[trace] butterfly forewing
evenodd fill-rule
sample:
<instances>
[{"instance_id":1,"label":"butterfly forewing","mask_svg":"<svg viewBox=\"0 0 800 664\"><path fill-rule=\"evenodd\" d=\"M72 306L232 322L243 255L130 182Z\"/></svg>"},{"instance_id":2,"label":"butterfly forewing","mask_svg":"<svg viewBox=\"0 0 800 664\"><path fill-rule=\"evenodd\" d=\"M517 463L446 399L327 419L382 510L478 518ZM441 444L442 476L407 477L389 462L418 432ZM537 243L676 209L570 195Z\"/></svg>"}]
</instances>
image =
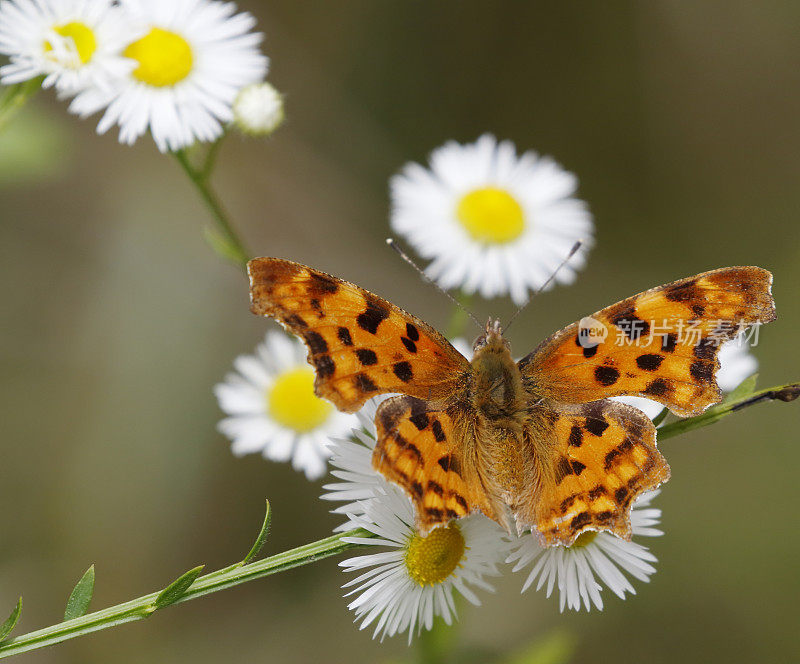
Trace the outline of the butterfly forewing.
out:
<instances>
[{"instance_id":1,"label":"butterfly forewing","mask_svg":"<svg viewBox=\"0 0 800 664\"><path fill-rule=\"evenodd\" d=\"M309 350L309 361L316 369L315 390L319 396L329 399L341 410L351 412L359 409L367 399L381 393L402 393L426 399L444 399L458 389L470 364L441 334L425 323L383 299L353 284L294 262L273 258L255 258L248 263L252 311L256 314L273 317L304 340Z\"/></svg>"},{"instance_id":2,"label":"butterfly forewing","mask_svg":"<svg viewBox=\"0 0 800 664\"><path fill-rule=\"evenodd\" d=\"M682 417L698 414L722 397L714 375L719 366L717 357L720 345L753 325L775 320L775 310L771 292L772 274L758 267L732 267L711 271L655 288L617 303L553 335L519 363L526 385L530 390L547 398L569 403L583 403L616 395L638 395L657 400ZM595 324L604 335L585 336L585 331Z\"/></svg>"}]
</instances>

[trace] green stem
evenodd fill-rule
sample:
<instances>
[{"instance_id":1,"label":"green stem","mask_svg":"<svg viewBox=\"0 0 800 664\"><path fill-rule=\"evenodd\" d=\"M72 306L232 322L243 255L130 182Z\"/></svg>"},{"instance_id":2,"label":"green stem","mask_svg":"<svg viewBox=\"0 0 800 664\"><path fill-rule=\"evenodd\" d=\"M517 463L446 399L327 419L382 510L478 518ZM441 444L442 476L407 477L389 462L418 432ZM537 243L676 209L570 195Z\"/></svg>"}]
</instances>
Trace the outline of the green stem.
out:
<instances>
[{"instance_id":1,"label":"green stem","mask_svg":"<svg viewBox=\"0 0 800 664\"><path fill-rule=\"evenodd\" d=\"M186 174L197 189L215 221L216 229L207 231L206 238L213 250L223 258L241 267L246 267L250 255L244 246L228 217L217 196L208 183L209 172L195 168L191 163L185 150L179 150L172 153ZM213 156L211 161L213 165ZM216 149L212 146L212 150Z\"/></svg>"},{"instance_id":2,"label":"green stem","mask_svg":"<svg viewBox=\"0 0 800 664\"><path fill-rule=\"evenodd\" d=\"M708 409L701 415L676 421L658 428L658 440L660 441L712 424L734 412L761 402L775 400L787 402L797 399L800 395L800 383L793 383L753 392L735 399L721 403Z\"/></svg>"},{"instance_id":3,"label":"green stem","mask_svg":"<svg viewBox=\"0 0 800 664\"><path fill-rule=\"evenodd\" d=\"M204 182L208 182L214 167L219 150L224 138L228 135L226 131L210 145L206 153L200 174Z\"/></svg>"},{"instance_id":4,"label":"green stem","mask_svg":"<svg viewBox=\"0 0 800 664\"><path fill-rule=\"evenodd\" d=\"M363 545L346 543L342 540L347 537L373 537L372 532L356 529L320 540L252 563L235 565L197 578L174 603L180 603L280 572L317 561ZM87 634L122 624L145 619L157 610L156 600L161 592L155 592L130 601L47 627L0 643L0 659L52 645Z\"/></svg>"},{"instance_id":5,"label":"green stem","mask_svg":"<svg viewBox=\"0 0 800 664\"><path fill-rule=\"evenodd\" d=\"M32 96L41 89L41 85L44 77L37 77L7 87L7 88L0 97L0 132L21 109Z\"/></svg>"}]
</instances>

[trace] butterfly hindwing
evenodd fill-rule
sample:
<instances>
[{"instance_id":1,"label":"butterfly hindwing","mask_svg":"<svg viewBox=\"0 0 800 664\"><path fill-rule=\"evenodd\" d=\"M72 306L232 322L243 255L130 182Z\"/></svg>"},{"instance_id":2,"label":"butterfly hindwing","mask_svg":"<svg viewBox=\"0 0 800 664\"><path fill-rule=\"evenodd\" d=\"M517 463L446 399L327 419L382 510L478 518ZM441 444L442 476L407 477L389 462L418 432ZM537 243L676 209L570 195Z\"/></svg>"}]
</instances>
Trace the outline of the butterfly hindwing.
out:
<instances>
[{"instance_id":1,"label":"butterfly hindwing","mask_svg":"<svg viewBox=\"0 0 800 664\"><path fill-rule=\"evenodd\" d=\"M319 396L329 399L341 410L352 412L359 409L367 399L380 393L402 393L426 399L445 397L453 392L464 378L470 364L444 337L427 324L381 298L353 284L294 262L272 258L256 258L247 263L251 286L251 308L254 313L275 318L289 330L303 339L309 350L309 362L316 368L315 390Z\"/></svg>"},{"instance_id":2,"label":"butterfly hindwing","mask_svg":"<svg viewBox=\"0 0 800 664\"><path fill-rule=\"evenodd\" d=\"M631 535L630 508L636 497L643 492L654 488L669 479L670 469L655 445L655 426L643 413L628 405L608 400L578 405L542 405L536 414L537 431L549 441L550 454L538 460L548 465L539 471L539 490L517 514L518 521L534 525L545 545L569 545L585 530L606 530L626 539Z\"/></svg>"},{"instance_id":3,"label":"butterfly hindwing","mask_svg":"<svg viewBox=\"0 0 800 664\"><path fill-rule=\"evenodd\" d=\"M720 345L750 326L775 320L775 310L771 292L772 274L759 267L731 267L711 271L655 288L617 303L588 317L608 335L600 344L587 343L588 338L581 336L586 324L574 323L549 338L519 363L527 388L546 397L568 403L583 403L616 395L638 395L657 400L682 417L695 415L722 398L714 375L719 366L717 356Z\"/></svg>"},{"instance_id":4,"label":"butterfly hindwing","mask_svg":"<svg viewBox=\"0 0 800 664\"><path fill-rule=\"evenodd\" d=\"M479 490L469 487L464 478L465 470L456 438L454 422L446 412L434 410L425 402L414 397L398 396L383 401L376 414L377 442L373 456L373 466L386 477L400 486L409 494L416 508L418 530L424 534L437 525L447 523L450 519L462 517L478 509L492 516Z\"/></svg>"}]
</instances>

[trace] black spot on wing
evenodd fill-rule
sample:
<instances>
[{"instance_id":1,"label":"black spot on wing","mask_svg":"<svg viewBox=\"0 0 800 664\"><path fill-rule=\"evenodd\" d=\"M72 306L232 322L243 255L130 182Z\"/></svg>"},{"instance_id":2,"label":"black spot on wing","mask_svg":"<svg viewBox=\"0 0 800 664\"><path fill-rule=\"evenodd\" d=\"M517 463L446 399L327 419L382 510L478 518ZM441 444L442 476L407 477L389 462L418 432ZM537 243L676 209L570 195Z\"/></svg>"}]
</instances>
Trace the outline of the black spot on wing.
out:
<instances>
[{"instance_id":1,"label":"black spot on wing","mask_svg":"<svg viewBox=\"0 0 800 664\"><path fill-rule=\"evenodd\" d=\"M420 431L426 428L429 423L429 419L428 415L424 412L419 412L421 413L413 414L409 417L409 421Z\"/></svg>"},{"instance_id":2,"label":"black spot on wing","mask_svg":"<svg viewBox=\"0 0 800 664\"><path fill-rule=\"evenodd\" d=\"M677 345L677 335L669 333L662 336L662 344L661 351L673 353Z\"/></svg>"},{"instance_id":3,"label":"black spot on wing","mask_svg":"<svg viewBox=\"0 0 800 664\"><path fill-rule=\"evenodd\" d=\"M610 451L605 455L604 464L605 470L609 470L616 462L619 456L631 450L634 443L628 438L627 438L615 448Z\"/></svg>"},{"instance_id":4,"label":"black spot on wing","mask_svg":"<svg viewBox=\"0 0 800 664\"><path fill-rule=\"evenodd\" d=\"M659 368L664 359L664 356L657 354L644 354L636 357L636 363L639 368L648 371L654 371Z\"/></svg>"},{"instance_id":5,"label":"black spot on wing","mask_svg":"<svg viewBox=\"0 0 800 664\"><path fill-rule=\"evenodd\" d=\"M594 374L596 381L605 386L613 385L620 378L620 372L616 368L607 366L599 366L595 368Z\"/></svg>"},{"instance_id":6,"label":"black spot on wing","mask_svg":"<svg viewBox=\"0 0 800 664\"><path fill-rule=\"evenodd\" d=\"M444 513L441 509L437 508L426 507L425 510L426 514L435 520L439 521L443 519Z\"/></svg>"},{"instance_id":7,"label":"black spot on wing","mask_svg":"<svg viewBox=\"0 0 800 664\"><path fill-rule=\"evenodd\" d=\"M311 298L310 304L312 308L320 319L325 318L325 314L322 308L320 301L316 298Z\"/></svg>"},{"instance_id":8,"label":"black spot on wing","mask_svg":"<svg viewBox=\"0 0 800 664\"><path fill-rule=\"evenodd\" d=\"M327 378L334 374L336 366L335 363L329 355L322 355L314 358L314 364L320 378Z\"/></svg>"},{"instance_id":9,"label":"black spot on wing","mask_svg":"<svg viewBox=\"0 0 800 664\"><path fill-rule=\"evenodd\" d=\"M406 323L406 334L409 339L414 342L419 341L420 336L417 328L411 323Z\"/></svg>"},{"instance_id":10,"label":"black spot on wing","mask_svg":"<svg viewBox=\"0 0 800 664\"><path fill-rule=\"evenodd\" d=\"M410 339L406 337L401 337L401 341L407 350L412 353L416 353L417 349L416 344Z\"/></svg>"},{"instance_id":11,"label":"black spot on wing","mask_svg":"<svg viewBox=\"0 0 800 664\"><path fill-rule=\"evenodd\" d=\"M377 364L378 359L376 354L373 350L365 348L356 349L355 353L360 363L365 366L371 366Z\"/></svg>"},{"instance_id":12,"label":"black spot on wing","mask_svg":"<svg viewBox=\"0 0 800 664\"><path fill-rule=\"evenodd\" d=\"M570 523L570 528L574 530L574 529L578 529L591 523L591 518L590 514L586 511L580 513L573 518Z\"/></svg>"},{"instance_id":13,"label":"black spot on wing","mask_svg":"<svg viewBox=\"0 0 800 664\"><path fill-rule=\"evenodd\" d=\"M328 345L322 335L317 332L312 330L305 333L304 337L313 355L316 354L326 353L328 350Z\"/></svg>"},{"instance_id":14,"label":"black spot on wing","mask_svg":"<svg viewBox=\"0 0 800 664\"><path fill-rule=\"evenodd\" d=\"M601 415L595 415L596 416L587 419L585 425L585 430L595 436L602 436L603 434L610 425Z\"/></svg>"},{"instance_id":15,"label":"black spot on wing","mask_svg":"<svg viewBox=\"0 0 800 664\"><path fill-rule=\"evenodd\" d=\"M308 327L306 321L300 316L296 314L291 314L285 317L285 321L287 325L300 329L304 329Z\"/></svg>"},{"instance_id":16,"label":"black spot on wing","mask_svg":"<svg viewBox=\"0 0 800 664\"><path fill-rule=\"evenodd\" d=\"M556 478L559 483L566 477L573 474L579 476L586 468L585 464L575 460L570 460L569 458L562 456L556 466Z\"/></svg>"},{"instance_id":17,"label":"black spot on wing","mask_svg":"<svg viewBox=\"0 0 800 664\"><path fill-rule=\"evenodd\" d=\"M367 296L367 306L366 310L357 316L356 321L360 328L372 334L376 334L380 323L389 317L389 309L383 303L372 297Z\"/></svg>"},{"instance_id":18,"label":"black spot on wing","mask_svg":"<svg viewBox=\"0 0 800 664\"><path fill-rule=\"evenodd\" d=\"M377 392L378 388L372 380L364 373L359 373L353 376L353 382L357 389L366 393Z\"/></svg>"},{"instance_id":19,"label":"black spot on wing","mask_svg":"<svg viewBox=\"0 0 800 664\"><path fill-rule=\"evenodd\" d=\"M692 279L685 282L676 284L666 289L664 293L667 299L674 302L684 302L699 298L700 294L696 281Z\"/></svg>"},{"instance_id":20,"label":"black spot on wing","mask_svg":"<svg viewBox=\"0 0 800 664\"><path fill-rule=\"evenodd\" d=\"M330 277L317 273L310 273L311 280L309 288L309 291L327 294L333 294L337 292L339 288L338 284Z\"/></svg>"},{"instance_id":21,"label":"black spot on wing","mask_svg":"<svg viewBox=\"0 0 800 664\"><path fill-rule=\"evenodd\" d=\"M568 445L575 447L581 447L583 440L583 433L580 427L576 425L572 425L568 439Z\"/></svg>"},{"instance_id":22,"label":"black spot on wing","mask_svg":"<svg viewBox=\"0 0 800 664\"><path fill-rule=\"evenodd\" d=\"M588 359L594 356L597 352L599 348L599 344L597 345L583 348L583 356Z\"/></svg>"},{"instance_id":23,"label":"black spot on wing","mask_svg":"<svg viewBox=\"0 0 800 664\"><path fill-rule=\"evenodd\" d=\"M440 496L443 496L444 490L442 486L438 483L433 480L428 480L427 485L428 489L433 492Z\"/></svg>"},{"instance_id":24,"label":"black spot on wing","mask_svg":"<svg viewBox=\"0 0 800 664\"><path fill-rule=\"evenodd\" d=\"M402 381L407 383L413 379L413 371L410 363L405 361L401 361L394 364L393 369L394 374Z\"/></svg>"},{"instance_id":25,"label":"black spot on wing","mask_svg":"<svg viewBox=\"0 0 800 664\"><path fill-rule=\"evenodd\" d=\"M643 393L654 396L664 396L672 391L672 386L666 379L660 378L656 378L648 384Z\"/></svg>"},{"instance_id":26,"label":"black spot on wing","mask_svg":"<svg viewBox=\"0 0 800 664\"><path fill-rule=\"evenodd\" d=\"M353 344L352 338L348 329L348 328L342 326L338 328L337 332L337 336L341 343L346 346L352 346Z\"/></svg>"},{"instance_id":27,"label":"black spot on wing","mask_svg":"<svg viewBox=\"0 0 800 664\"><path fill-rule=\"evenodd\" d=\"M447 455L439 458L438 463L445 472L450 471L454 472L459 474L460 470L456 457L452 455Z\"/></svg>"},{"instance_id":28,"label":"black spot on wing","mask_svg":"<svg viewBox=\"0 0 800 664\"><path fill-rule=\"evenodd\" d=\"M601 485L596 485L588 494L589 500L595 500L607 493L605 488Z\"/></svg>"},{"instance_id":29,"label":"black spot on wing","mask_svg":"<svg viewBox=\"0 0 800 664\"><path fill-rule=\"evenodd\" d=\"M446 440L446 436L444 432L441 424L438 419L434 419L431 426L434 437L437 442L442 442Z\"/></svg>"}]
</instances>

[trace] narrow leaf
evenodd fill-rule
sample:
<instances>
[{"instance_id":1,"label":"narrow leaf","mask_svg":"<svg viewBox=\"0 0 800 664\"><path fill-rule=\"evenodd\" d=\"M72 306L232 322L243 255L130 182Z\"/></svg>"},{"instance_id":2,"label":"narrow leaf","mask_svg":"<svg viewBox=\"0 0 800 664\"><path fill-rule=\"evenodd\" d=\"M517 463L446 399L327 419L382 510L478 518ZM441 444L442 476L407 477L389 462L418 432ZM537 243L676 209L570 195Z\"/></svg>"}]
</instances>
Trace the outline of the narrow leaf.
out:
<instances>
[{"instance_id":1,"label":"narrow leaf","mask_svg":"<svg viewBox=\"0 0 800 664\"><path fill-rule=\"evenodd\" d=\"M742 381L734 390L729 393L723 401L723 403L728 403L738 401L738 400L755 392L758 374L756 373Z\"/></svg>"},{"instance_id":2,"label":"narrow leaf","mask_svg":"<svg viewBox=\"0 0 800 664\"><path fill-rule=\"evenodd\" d=\"M82 616L87 612L93 593L95 577L94 565L91 565L84 574L75 586L68 599L64 614L64 621Z\"/></svg>"},{"instance_id":3,"label":"narrow leaf","mask_svg":"<svg viewBox=\"0 0 800 664\"><path fill-rule=\"evenodd\" d=\"M10 635L16 624L20 616L22 609L22 597L20 597L16 606L6 621L0 627L0 643Z\"/></svg>"},{"instance_id":4,"label":"narrow leaf","mask_svg":"<svg viewBox=\"0 0 800 664\"><path fill-rule=\"evenodd\" d=\"M669 413L669 409L665 407L653 419L653 425L657 427L664 421Z\"/></svg>"},{"instance_id":5,"label":"narrow leaf","mask_svg":"<svg viewBox=\"0 0 800 664\"><path fill-rule=\"evenodd\" d=\"M174 603L184 595L192 584L202 572L204 565L201 565L184 573L162 591L155 600L155 608L159 609Z\"/></svg>"},{"instance_id":6,"label":"narrow leaf","mask_svg":"<svg viewBox=\"0 0 800 664\"><path fill-rule=\"evenodd\" d=\"M759 403L770 401L790 402L800 398L800 383L791 383L784 385L757 391L735 399L726 401L710 408L700 415L694 417L682 419L660 427L658 435L660 441L692 430L709 425L730 414Z\"/></svg>"},{"instance_id":7,"label":"narrow leaf","mask_svg":"<svg viewBox=\"0 0 800 664\"><path fill-rule=\"evenodd\" d=\"M269 534L271 522L271 506L269 500L266 500L266 512L262 527L252 547L241 563L243 565L247 564L257 557L265 542Z\"/></svg>"}]
</instances>

